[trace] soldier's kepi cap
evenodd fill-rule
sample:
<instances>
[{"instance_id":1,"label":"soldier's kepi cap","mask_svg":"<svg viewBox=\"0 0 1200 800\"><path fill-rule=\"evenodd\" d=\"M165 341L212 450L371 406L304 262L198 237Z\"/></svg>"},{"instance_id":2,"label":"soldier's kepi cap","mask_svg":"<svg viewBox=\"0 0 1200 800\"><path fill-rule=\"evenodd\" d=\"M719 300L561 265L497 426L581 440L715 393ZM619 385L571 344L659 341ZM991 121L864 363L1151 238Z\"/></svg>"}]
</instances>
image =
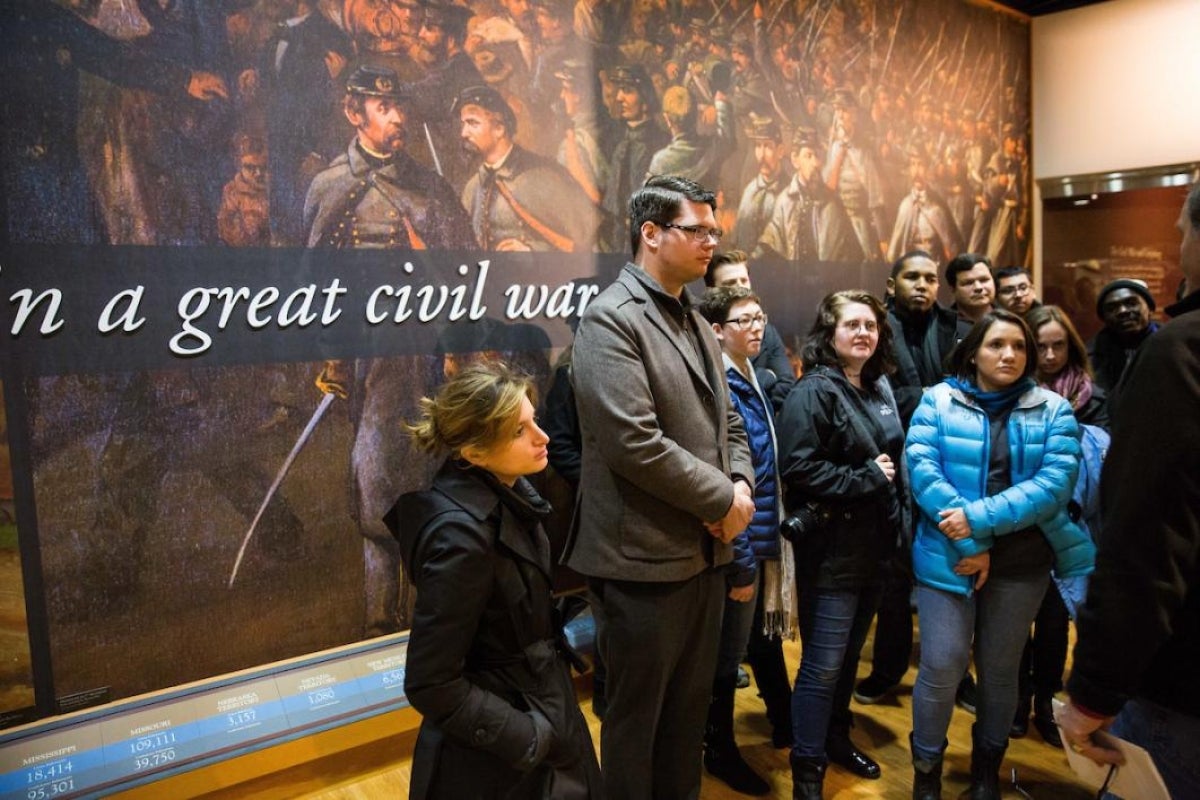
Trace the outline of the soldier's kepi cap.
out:
<instances>
[{"instance_id":1,"label":"soldier's kepi cap","mask_svg":"<svg viewBox=\"0 0 1200 800\"><path fill-rule=\"evenodd\" d=\"M639 64L630 64L614 66L608 74L610 82L617 87L629 86L640 90L645 96L647 92L653 93L653 85L648 74L643 66Z\"/></svg>"},{"instance_id":2,"label":"soldier's kepi cap","mask_svg":"<svg viewBox=\"0 0 1200 800\"><path fill-rule=\"evenodd\" d=\"M782 141L781 131L779 126L773 117L755 115L752 111L749 125L746 131L747 138L751 140L765 140L778 142Z\"/></svg>"},{"instance_id":3,"label":"soldier's kepi cap","mask_svg":"<svg viewBox=\"0 0 1200 800\"><path fill-rule=\"evenodd\" d=\"M363 65L356 68L346 81L346 93L378 97L403 98L402 84L394 70L384 67Z\"/></svg>"},{"instance_id":4,"label":"soldier's kepi cap","mask_svg":"<svg viewBox=\"0 0 1200 800\"><path fill-rule=\"evenodd\" d=\"M465 89L455 98L451 108L451 116L457 116L464 107L473 105L501 115L503 123L510 138L515 137L517 124L515 113L499 91L489 86L473 86Z\"/></svg>"},{"instance_id":5,"label":"soldier's kepi cap","mask_svg":"<svg viewBox=\"0 0 1200 800\"><path fill-rule=\"evenodd\" d=\"M794 130L792 141L792 152L797 153L804 148L808 148L814 150L814 152L820 151L821 147L820 139L815 129L804 127L799 127Z\"/></svg>"}]
</instances>

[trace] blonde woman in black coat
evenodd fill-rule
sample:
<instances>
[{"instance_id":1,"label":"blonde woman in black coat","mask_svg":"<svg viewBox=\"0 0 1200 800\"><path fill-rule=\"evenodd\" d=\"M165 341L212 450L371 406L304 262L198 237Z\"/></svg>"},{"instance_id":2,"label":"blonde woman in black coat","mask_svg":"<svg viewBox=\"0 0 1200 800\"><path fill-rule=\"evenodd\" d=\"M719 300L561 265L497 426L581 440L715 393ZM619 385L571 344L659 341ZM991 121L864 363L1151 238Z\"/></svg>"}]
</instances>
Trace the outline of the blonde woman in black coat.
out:
<instances>
[{"instance_id":1,"label":"blonde woman in black coat","mask_svg":"<svg viewBox=\"0 0 1200 800\"><path fill-rule=\"evenodd\" d=\"M385 520L400 541L403 561L418 592L407 654L405 688L409 702L424 716L414 753L410 797L423 800L522 799L584 800L600 796L599 772L589 732L577 705L551 596L550 546L539 520L551 509L524 477L546 467L548 438L535 421L532 384L499 363L482 363L465 368L441 388L434 399L424 398L422 419L407 427L418 444L428 451L449 453L429 490L403 495Z\"/></svg>"}]
</instances>

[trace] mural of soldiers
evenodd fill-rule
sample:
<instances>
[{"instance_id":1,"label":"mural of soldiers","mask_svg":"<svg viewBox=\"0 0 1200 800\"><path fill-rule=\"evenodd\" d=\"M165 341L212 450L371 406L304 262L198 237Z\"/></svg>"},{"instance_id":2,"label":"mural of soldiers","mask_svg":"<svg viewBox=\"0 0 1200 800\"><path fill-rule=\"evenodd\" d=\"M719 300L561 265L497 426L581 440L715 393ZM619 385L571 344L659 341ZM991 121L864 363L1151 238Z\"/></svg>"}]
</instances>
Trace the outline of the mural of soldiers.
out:
<instances>
[{"instance_id":1,"label":"mural of soldiers","mask_svg":"<svg viewBox=\"0 0 1200 800\"><path fill-rule=\"evenodd\" d=\"M16 0L5 8L4 45L0 50L4 79L0 84L0 102L7 111L0 143L0 184L4 192L4 234L7 241L17 243L96 243L102 239L103 226L90 199L91 187L79 153L80 89L81 72L100 76L118 85L166 94L188 95L206 101L229 95L224 80L217 75L148 54L106 35L63 7L38 0Z\"/></svg>"},{"instance_id":2,"label":"mural of soldiers","mask_svg":"<svg viewBox=\"0 0 1200 800\"><path fill-rule=\"evenodd\" d=\"M911 147L909 151L909 170L910 190L900 203L888 250L888 257L895 262L904 253L918 250L931 254L936 264L942 265L963 249L963 239L942 197L931 187L927 175L928 167L926 155L919 147Z\"/></svg>"},{"instance_id":3,"label":"mural of soldiers","mask_svg":"<svg viewBox=\"0 0 1200 800\"><path fill-rule=\"evenodd\" d=\"M609 73L608 78L615 91L614 103L617 117L622 127L614 145L609 174L603 197L603 208L607 215L604 243L608 252L622 252L628 245L626 233L626 204L634 189L640 186L646 176L652 156L668 143L668 134L655 121L659 111L658 99L649 76L643 66L616 66Z\"/></svg>"},{"instance_id":4,"label":"mural of soldiers","mask_svg":"<svg viewBox=\"0 0 1200 800\"><path fill-rule=\"evenodd\" d=\"M646 178L655 175L673 175L690 179L707 186L716 185L718 173L726 157L733 151L734 139L732 108L722 91L716 91L713 97L713 104L716 110L716 134L711 136L699 135L696 130L697 107L690 93L682 87L672 86L666 90L662 99L663 115L672 138L668 144L653 155L647 169Z\"/></svg>"},{"instance_id":5,"label":"mural of soldiers","mask_svg":"<svg viewBox=\"0 0 1200 800\"><path fill-rule=\"evenodd\" d=\"M774 254L785 259L804 262L825 261L858 261L862 259L851 222L837 195L822 181L820 147L816 132L811 129L801 128L794 133L791 151L791 160L795 173L792 180L777 199L772 217L760 239L757 254Z\"/></svg>"},{"instance_id":6,"label":"mural of soldiers","mask_svg":"<svg viewBox=\"0 0 1200 800\"><path fill-rule=\"evenodd\" d=\"M343 113L358 132L349 149L313 180L306 202L304 217L310 247L322 246L363 248L462 249L476 245L465 213L446 181L411 158L405 151L408 128L407 104L394 71L364 66L356 70L348 80Z\"/></svg>"},{"instance_id":7,"label":"mural of soldiers","mask_svg":"<svg viewBox=\"0 0 1200 800\"><path fill-rule=\"evenodd\" d=\"M735 113L739 120L748 119L751 113L762 115L770 114L772 109L769 85L765 76L755 61L754 46L751 40L743 36L736 36L733 41L730 51L733 67L731 95Z\"/></svg>"},{"instance_id":8,"label":"mural of soldiers","mask_svg":"<svg viewBox=\"0 0 1200 800\"><path fill-rule=\"evenodd\" d=\"M257 246L267 246L270 241L268 187L268 156L265 143L259 138L243 134L238 137L237 152L239 168L237 173L224 187L221 207L218 213L218 232L222 242L234 247Z\"/></svg>"},{"instance_id":9,"label":"mural of soldiers","mask_svg":"<svg viewBox=\"0 0 1200 800\"><path fill-rule=\"evenodd\" d=\"M305 194L314 175L328 164L341 148L343 131L336 117L341 95L339 78L351 56L351 45L347 36L314 7L316 3L300 0L293 5L293 16L278 26L267 43L257 69L242 75L239 84L252 95L260 93L264 100L270 174L271 234L277 246L298 245L303 242L302 220Z\"/></svg>"},{"instance_id":10,"label":"mural of soldiers","mask_svg":"<svg viewBox=\"0 0 1200 800\"><path fill-rule=\"evenodd\" d=\"M476 246L468 217L446 181L404 153L407 119L401 87L393 70L363 66L353 72L346 85L345 116L357 131L348 151L315 178L308 196L305 215L309 247L428 249L464 249ZM400 493L420 487L427 478L421 460L401 431L399 421L413 414L432 374L424 356L383 359L328 361L316 382L319 388L349 401L354 434L351 456L351 479L356 522L364 544L365 632L370 637L400 630L407 599L402 599L398 545L380 520Z\"/></svg>"},{"instance_id":11,"label":"mural of soldiers","mask_svg":"<svg viewBox=\"0 0 1200 800\"><path fill-rule=\"evenodd\" d=\"M556 74L561 83L560 99L567 126L557 153L557 160L580 186L593 205L599 207L602 197L601 192L606 183L608 174L607 147L609 126L603 124L598 114L600 95L598 76L584 61L568 59ZM604 122L612 122L606 115Z\"/></svg>"},{"instance_id":12,"label":"mural of soldiers","mask_svg":"<svg viewBox=\"0 0 1200 800\"><path fill-rule=\"evenodd\" d=\"M828 186L837 193L850 219L862 253L861 258L874 261L885 257L887 247L883 232L890 229L885 223L885 188L871 150L860 138L858 105L852 90L840 89L835 92L833 103L834 117L830 154L824 169L824 178Z\"/></svg>"},{"instance_id":13,"label":"mural of soldiers","mask_svg":"<svg viewBox=\"0 0 1200 800\"><path fill-rule=\"evenodd\" d=\"M425 69L417 60L420 48L417 37L421 25L422 13L417 0L346 0L341 7L342 26L353 42L356 58L350 65L349 73L359 66L367 65L393 70L402 81L416 81L425 75Z\"/></svg>"},{"instance_id":14,"label":"mural of soldiers","mask_svg":"<svg viewBox=\"0 0 1200 800\"><path fill-rule=\"evenodd\" d=\"M734 247L753 250L773 214L777 196L784 186L783 162L786 154L778 124L772 117L754 117L746 136L752 144L758 172L741 193L733 234Z\"/></svg>"},{"instance_id":15,"label":"mural of soldiers","mask_svg":"<svg viewBox=\"0 0 1200 800\"><path fill-rule=\"evenodd\" d=\"M972 250L985 252L994 264L1016 264L1021 251L1020 244L1025 238L1021 187L1023 170L1019 152L1018 135L1012 123L1005 123L1001 148L993 154L986 167L981 209L972 237Z\"/></svg>"},{"instance_id":16,"label":"mural of soldiers","mask_svg":"<svg viewBox=\"0 0 1200 800\"><path fill-rule=\"evenodd\" d=\"M463 205L467 207L476 238L483 249L501 251L590 251L595 230L595 214L584 193L561 166L514 143L517 122L512 110L497 90L481 86L467 89L457 97L452 110L461 118L461 138L465 149L482 160L476 172L468 181L463 193Z\"/></svg>"},{"instance_id":17,"label":"mural of soldiers","mask_svg":"<svg viewBox=\"0 0 1200 800\"><path fill-rule=\"evenodd\" d=\"M532 70L535 64L536 55L537 23L531 0L499 0L500 13L485 18L470 35L482 45L498 50L507 45L515 46L527 71ZM470 42L467 49L471 49Z\"/></svg>"},{"instance_id":18,"label":"mural of soldiers","mask_svg":"<svg viewBox=\"0 0 1200 800\"><path fill-rule=\"evenodd\" d=\"M419 59L428 70L428 74L409 88L415 119L429 128L432 145L427 142L423 150L458 140L458 121L449 111L451 103L464 89L486 83L464 48L467 25L474 12L468 8L447 2L429 2L425 7L425 15L419 33ZM447 146L422 161L440 167L439 171L456 191L461 191L472 169L467 154L459 148ZM414 134L424 138L423 131L415 130Z\"/></svg>"},{"instance_id":19,"label":"mural of soldiers","mask_svg":"<svg viewBox=\"0 0 1200 800\"><path fill-rule=\"evenodd\" d=\"M558 82L555 75L562 67L565 60L583 51L583 44L576 36L573 29L573 2L569 0L534 0L535 12L538 34L538 42L532 80L532 96L536 102L550 103L557 94Z\"/></svg>"}]
</instances>

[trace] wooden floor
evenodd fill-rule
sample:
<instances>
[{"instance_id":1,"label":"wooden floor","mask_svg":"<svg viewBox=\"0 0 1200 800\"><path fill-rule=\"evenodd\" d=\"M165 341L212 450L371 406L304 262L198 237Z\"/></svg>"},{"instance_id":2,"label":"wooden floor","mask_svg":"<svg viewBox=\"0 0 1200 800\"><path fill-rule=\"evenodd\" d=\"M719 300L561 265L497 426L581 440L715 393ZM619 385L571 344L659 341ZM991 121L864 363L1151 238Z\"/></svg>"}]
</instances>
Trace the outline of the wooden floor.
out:
<instances>
[{"instance_id":1,"label":"wooden floor","mask_svg":"<svg viewBox=\"0 0 1200 800\"><path fill-rule=\"evenodd\" d=\"M303 798L311 800L370 800L407 797L413 733L406 733L207 796L208 800ZM872 706L852 705L856 721L855 742L881 764L883 775L879 781L865 781L831 766L824 785L827 800L857 798L906 798L911 796L911 767L907 736L911 728L911 692L916 670L911 668L894 697ZM1028 737L1011 741L1002 771L1005 798L1021 798L1021 794L1011 787L1011 773L1015 767L1020 787L1036 800L1085 800L1095 795L1075 780L1061 751L1044 744L1031 724ZM771 748L769 727L754 686L738 691L736 711L737 736L744 758L774 786L774 798L791 798L791 782L786 751ZM972 716L956 708L950 731L944 786L946 798L955 798L969 783L969 747ZM701 796L702 800L733 800L744 797L705 774ZM581 706L591 727L593 738L598 744L600 723L591 712L589 696L581 694ZM799 644L785 643L785 654L793 673L799 658ZM860 670L862 677L868 673L872 642L868 640Z\"/></svg>"}]
</instances>

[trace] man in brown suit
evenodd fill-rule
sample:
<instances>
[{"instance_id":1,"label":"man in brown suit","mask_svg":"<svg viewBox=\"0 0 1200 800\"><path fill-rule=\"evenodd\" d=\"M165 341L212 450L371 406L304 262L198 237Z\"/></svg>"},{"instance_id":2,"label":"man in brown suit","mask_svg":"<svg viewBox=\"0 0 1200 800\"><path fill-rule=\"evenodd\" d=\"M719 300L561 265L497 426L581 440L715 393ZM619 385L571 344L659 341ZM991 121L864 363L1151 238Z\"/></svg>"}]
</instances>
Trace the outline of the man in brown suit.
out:
<instances>
[{"instance_id":1,"label":"man in brown suit","mask_svg":"<svg viewBox=\"0 0 1200 800\"><path fill-rule=\"evenodd\" d=\"M572 371L582 437L581 497L564 561L586 577L604 616L597 643L607 669L608 708L600 739L608 799L698 798L703 727L714 671L725 584L718 567L731 561L730 541L746 527L753 513L753 468L741 420L730 403L719 345L683 286L702 277L723 232L715 228L715 196L692 181L660 175L635 192L628 205L634 262L587 308L574 341Z\"/></svg>"}]
</instances>

